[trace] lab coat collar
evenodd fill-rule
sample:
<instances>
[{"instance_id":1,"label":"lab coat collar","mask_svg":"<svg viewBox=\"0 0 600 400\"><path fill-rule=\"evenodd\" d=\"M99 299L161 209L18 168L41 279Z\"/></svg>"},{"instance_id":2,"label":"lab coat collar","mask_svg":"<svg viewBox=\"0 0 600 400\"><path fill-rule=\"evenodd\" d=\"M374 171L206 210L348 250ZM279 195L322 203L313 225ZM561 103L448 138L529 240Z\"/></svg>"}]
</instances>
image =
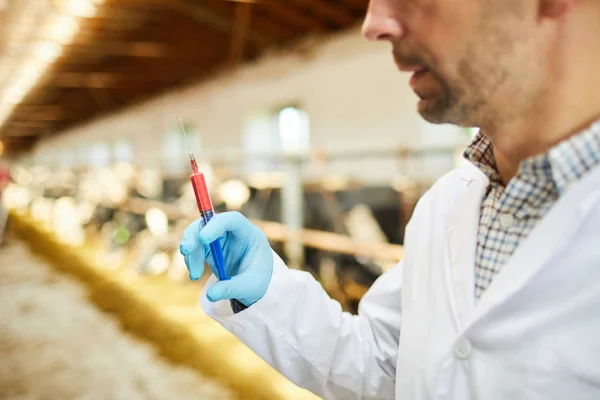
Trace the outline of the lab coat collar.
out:
<instances>
[{"instance_id":1,"label":"lab coat collar","mask_svg":"<svg viewBox=\"0 0 600 400\"><path fill-rule=\"evenodd\" d=\"M490 179L477 167L470 163L457 170L450 182L452 187L448 188L448 193L455 193L446 204L444 215L448 243L449 255L444 267L444 272L446 276L446 289L449 296L449 303L453 313L457 330L459 330L469 322L474 306L474 273L475 257L481 202Z\"/></svg>"},{"instance_id":2,"label":"lab coat collar","mask_svg":"<svg viewBox=\"0 0 600 400\"><path fill-rule=\"evenodd\" d=\"M537 274L542 270L555 255L567 246L588 212L600 203L600 166L593 169L567 191L557 202L548 213L537 225L528 237L520 245L483 294L474 310L472 318L466 329L491 311L516 294Z\"/></svg>"}]
</instances>

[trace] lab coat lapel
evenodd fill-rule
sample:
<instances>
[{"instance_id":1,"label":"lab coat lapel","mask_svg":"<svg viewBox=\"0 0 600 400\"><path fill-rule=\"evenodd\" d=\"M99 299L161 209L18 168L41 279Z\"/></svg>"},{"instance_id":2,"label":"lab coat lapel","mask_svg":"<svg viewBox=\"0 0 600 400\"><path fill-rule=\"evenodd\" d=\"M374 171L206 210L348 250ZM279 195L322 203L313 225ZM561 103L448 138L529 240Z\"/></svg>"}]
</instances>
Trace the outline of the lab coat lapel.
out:
<instances>
[{"instance_id":1,"label":"lab coat lapel","mask_svg":"<svg viewBox=\"0 0 600 400\"><path fill-rule=\"evenodd\" d=\"M520 245L486 290L480 299L473 315L472 323L502 303L521 289L545 266L552 257L568 245L574 233L585 218L585 214L592 207L597 204L600 197L600 167L596 167L569 190L537 225L526 240Z\"/></svg>"},{"instance_id":2,"label":"lab coat lapel","mask_svg":"<svg viewBox=\"0 0 600 400\"><path fill-rule=\"evenodd\" d=\"M446 286L458 331L467 323L472 313L474 302L474 267L481 202L489 180L479 169L472 165L457 170L455 179L450 182L454 186L448 190L455 193L448 203L445 212L446 229L448 241L449 255L446 259L445 271Z\"/></svg>"}]
</instances>

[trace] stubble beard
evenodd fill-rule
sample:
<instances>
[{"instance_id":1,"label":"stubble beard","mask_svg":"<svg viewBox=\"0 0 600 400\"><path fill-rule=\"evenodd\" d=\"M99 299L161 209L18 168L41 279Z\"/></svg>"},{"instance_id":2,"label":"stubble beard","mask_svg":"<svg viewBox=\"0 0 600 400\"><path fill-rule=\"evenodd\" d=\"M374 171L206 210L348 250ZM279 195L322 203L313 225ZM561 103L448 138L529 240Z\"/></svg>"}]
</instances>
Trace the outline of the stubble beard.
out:
<instances>
[{"instance_id":1,"label":"stubble beard","mask_svg":"<svg viewBox=\"0 0 600 400\"><path fill-rule=\"evenodd\" d=\"M461 125L468 118L470 107L462 100L464 91L458 86L453 86L449 84L436 73L430 69L429 73L433 74L441 89L440 93L434 97L426 98L421 99L418 106L418 113L427 121L436 124L442 124L447 123Z\"/></svg>"},{"instance_id":2,"label":"stubble beard","mask_svg":"<svg viewBox=\"0 0 600 400\"><path fill-rule=\"evenodd\" d=\"M435 98L422 100L419 105L419 113L426 120L433 123L448 123L463 126L496 126L504 124L507 119L514 119L527 103L533 100L536 83L536 76L531 74L532 64L528 59L529 49L527 31L520 28L520 17L511 15L515 7L504 5L504 0L497 2L498 7L481 17L479 35L471 40L465 47L461 58L457 61L454 73L443 75L432 71L442 90ZM512 22L507 27L507 21Z\"/></svg>"}]
</instances>

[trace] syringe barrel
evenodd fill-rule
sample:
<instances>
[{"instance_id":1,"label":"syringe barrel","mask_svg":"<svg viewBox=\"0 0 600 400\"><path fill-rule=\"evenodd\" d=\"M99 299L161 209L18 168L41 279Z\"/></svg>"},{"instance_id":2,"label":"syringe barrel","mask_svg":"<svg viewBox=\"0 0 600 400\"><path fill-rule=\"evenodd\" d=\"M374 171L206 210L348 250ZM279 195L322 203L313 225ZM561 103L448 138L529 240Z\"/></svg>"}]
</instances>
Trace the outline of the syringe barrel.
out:
<instances>
[{"instance_id":1,"label":"syringe barrel","mask_svg":"<svg viewBox=\"0 0 600 400\"><path fill-rule=\"evenodd\" d=\"M205 226L212 218L215 215L212 202L208 191L204 176L201 172L194 172L190 177L191 182L196 198L198 208ZM218 239L209 245L211 250L218 274L218 278L221 280L228 280L230 279L226 273L223 253Z\"/></svg>"},{"instance_id":2,"label":"syringe barrel","mask_svg":"<svg viewBox=\"0 0 600 400\"><path fill-rule=\"evenodd\" d=\"M193 173L190 178L195 195L199 211L202 213L213 210L213 206L211 198L207 188L205 178L203 173L199 172L197 173Z\"/></svg>"}]
</instances>

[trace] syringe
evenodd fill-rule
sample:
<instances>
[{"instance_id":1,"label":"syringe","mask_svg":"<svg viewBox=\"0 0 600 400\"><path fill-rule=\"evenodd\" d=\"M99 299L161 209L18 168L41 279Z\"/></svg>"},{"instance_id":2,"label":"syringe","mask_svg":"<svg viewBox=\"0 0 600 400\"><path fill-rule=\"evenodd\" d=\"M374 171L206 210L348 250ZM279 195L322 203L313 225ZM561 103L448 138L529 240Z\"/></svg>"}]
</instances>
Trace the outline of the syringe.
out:
<instances>
[{"instance_id":1,"label":"syringe","mask_svg":"<svg viewBox=\"0 0 600 400\"><path fill-rule=\"evenodd\" d=\"M211 198L206 185L204 174L200 172L194 156L190 147L189 152L190 162L192 170L192 174L190 176L191 183L196 197L197 205L205 226L212 218L215 214ZM217 270L219 280L228 280L230 279L226 273L223 253L218 239L210 244L210 247ZM180 117L180 121L182 129L187 139L187 135L182 121Z\"/></svg>"}]
</instances>

